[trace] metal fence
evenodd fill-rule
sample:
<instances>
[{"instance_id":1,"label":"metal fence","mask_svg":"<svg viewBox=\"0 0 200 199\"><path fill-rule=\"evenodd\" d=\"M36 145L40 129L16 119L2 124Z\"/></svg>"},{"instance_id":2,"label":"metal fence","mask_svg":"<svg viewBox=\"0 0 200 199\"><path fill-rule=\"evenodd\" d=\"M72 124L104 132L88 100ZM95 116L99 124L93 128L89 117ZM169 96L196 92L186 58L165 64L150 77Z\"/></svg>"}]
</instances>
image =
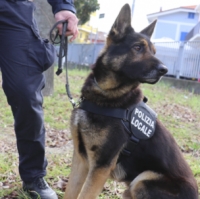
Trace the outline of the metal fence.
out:
<instances>
[{"instance_id":1,"label":"metal fence","mask_svg":"<svg viewBox=\"0 0 200 199\"><path fill-rule=\"evenodd\" d=\"M156 50L156 57L160 59L167 67L168 71L167 75L178 78L195 79L193 80L200 79L200 41L191 42L187 41L188 42L158 42L154 43ZM72 67L89 67L94 64L97 57L104 46L104 44L70 44L68 51L68 64Z\"/></svg>"},{"instance_id":2,"label":"metal fence","mask_svg":"<svg viewBox=\"0 0 200 199\"><path fill-rule=\"evenodd\" d=\"M154 44L156 48L156 57L160 59L167 67L168 71L167 75L173 76L177 78L196 79L200 79L200 41L190 42L191 41L187 41L185 42L168 42L156 43Z\"/></svg>"},{"instance_id":3,"label":"metal fence","mask_svg":"<svg viewBox=\"0 0 200 199\"><path fill-rule=\"evenodd\" d=\"M103 49L104 45L105 44L69 44L68 51L68 65L71 67L89 67L93 64L94 64L101 50Z\"/></svg>"}]
</instances>

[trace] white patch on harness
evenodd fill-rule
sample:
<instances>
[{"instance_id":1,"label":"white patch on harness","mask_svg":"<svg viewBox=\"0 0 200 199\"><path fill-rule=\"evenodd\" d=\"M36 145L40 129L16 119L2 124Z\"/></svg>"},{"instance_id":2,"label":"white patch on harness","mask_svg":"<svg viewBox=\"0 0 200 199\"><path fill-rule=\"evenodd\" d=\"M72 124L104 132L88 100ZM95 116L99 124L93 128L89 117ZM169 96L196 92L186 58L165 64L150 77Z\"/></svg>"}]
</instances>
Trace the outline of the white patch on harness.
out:
<instances>
[{"instance_id":1,"label":"white patch on harness","mask_svg":"<svg viewBox=\"0 0 200 199\"><path fill-rule=\"evenodd\" d=\"M132 132L137 138L142 139L148 139L152 137L155 131L156 114L145 104L144 103L140 103L132 112L131 117L131 128Z\"/></svg>"}]
</instances>

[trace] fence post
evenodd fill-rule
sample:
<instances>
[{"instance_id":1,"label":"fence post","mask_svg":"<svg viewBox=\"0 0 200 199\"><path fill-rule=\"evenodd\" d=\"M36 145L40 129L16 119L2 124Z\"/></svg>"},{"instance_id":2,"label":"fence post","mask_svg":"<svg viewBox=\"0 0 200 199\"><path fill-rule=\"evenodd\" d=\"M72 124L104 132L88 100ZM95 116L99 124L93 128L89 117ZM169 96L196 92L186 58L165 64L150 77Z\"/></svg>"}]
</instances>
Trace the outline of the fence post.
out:
<instances>
[{"instance_id":1,"label":"fence post","mask_svg":"<svg viewBox=\"0 0 200 199\"><path fill-rule=\"evenodd\" d=\"M184 58L183 53L184 55L184 48L185 42L181 42L179 48L178 55L178 59L176 69L176 78L179 79L181 74L181 70Z\"/></svg>"},{"instance_id":2,"label":"fence post","mask_svg":"<svg viewBox=\"0 0 200 199\"><path fill-rule=\"evenodd\" d=\"M96 45L97 43L95 41L93 49L93 53L92 56L93 54L92 61L93 63L91 64L94 64L96 60Z\"/></svg>"}]
</instances>

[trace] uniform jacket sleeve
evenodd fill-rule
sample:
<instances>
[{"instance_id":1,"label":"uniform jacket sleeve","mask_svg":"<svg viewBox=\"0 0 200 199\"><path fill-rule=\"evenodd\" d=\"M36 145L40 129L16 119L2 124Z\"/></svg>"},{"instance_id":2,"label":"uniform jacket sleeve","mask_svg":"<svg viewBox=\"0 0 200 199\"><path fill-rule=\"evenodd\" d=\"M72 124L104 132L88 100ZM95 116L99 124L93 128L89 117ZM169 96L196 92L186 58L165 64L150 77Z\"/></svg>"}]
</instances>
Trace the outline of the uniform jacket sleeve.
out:
<instances>
[{"instance_id":1,"label":"uniform jacket sleeve","mask_svg":"<svg viewBox=\"0 0 200 199\"><path fill-rule=\"evenodd\" d=\"M76 13L76 10L74 6L74 0L47 0L50 5L52 6L52 10L54 14L55 14L60 11L63 10L68 10L74 13Z\"/></svg>"}]
</instances>

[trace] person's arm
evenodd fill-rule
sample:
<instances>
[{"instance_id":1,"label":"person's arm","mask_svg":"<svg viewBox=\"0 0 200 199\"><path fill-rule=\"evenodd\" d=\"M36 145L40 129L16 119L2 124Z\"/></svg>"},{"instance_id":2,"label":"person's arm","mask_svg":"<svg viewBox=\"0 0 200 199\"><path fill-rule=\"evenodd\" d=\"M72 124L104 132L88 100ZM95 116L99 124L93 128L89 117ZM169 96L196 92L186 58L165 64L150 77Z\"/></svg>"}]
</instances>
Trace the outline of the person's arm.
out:
<instances>
[{"instance_id":1,"label":"person's arm","mask_svg":"<svg viewBox=\"0 0 200 199\"><path fill-rule=\"evenodd\" d=\"M76 10L74 6L74 1L72 0L48 0L48 3L52 6L52 10L54 14L55 14L60 11L63 10L68 10L74 13L76 13Z\"/></svg>"},{"instance_id":2,"label":"person's arm","mask_svg":"<svg viewBox=\"0 0 200 199\"><path fill-rule=\"evenodd\" d=\"M77 25L78 23L78 19L75 14L76 12L74 5L73 0L48 0L48 3L52 6L52 10L55 16L55 18L56 22L62 20L67 20L68 22L68 29L66 33L66 36L68 36L72 35L72 38L69 40L72 41L77 37L78 33L78 29ZM57 27L59 31L59 34L63 33L62 32L62 25L58 25Z\"/></svg>"}]
</instances>

